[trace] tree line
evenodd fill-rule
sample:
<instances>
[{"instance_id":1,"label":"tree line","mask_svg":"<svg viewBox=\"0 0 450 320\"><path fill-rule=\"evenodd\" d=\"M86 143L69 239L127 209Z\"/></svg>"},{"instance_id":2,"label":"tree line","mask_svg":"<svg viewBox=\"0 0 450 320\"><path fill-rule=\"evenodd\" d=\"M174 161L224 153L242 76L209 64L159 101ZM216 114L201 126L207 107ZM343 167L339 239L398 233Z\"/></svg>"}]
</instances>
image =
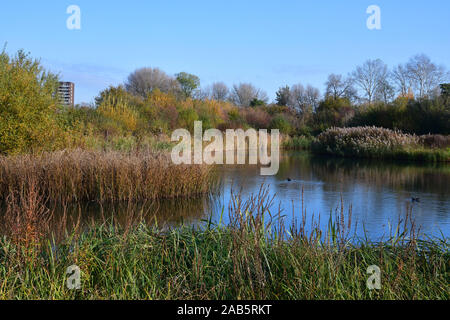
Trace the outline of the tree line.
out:
<instances>
[{"instance_id":1,"label":"tree line","mask_svg":"<svg viewBox=\"0 0 450 320\"><path fill-rule=\"evenodd\" d=\"M142 68L131 73L123 85L107 88L100 92L93 106L62 106L57 96L58 76L44 69L38 60L32 58L22 50L11 56L3 50L0 54L0 154L9 154L79 147L107 148L111 145L120 149L126 144L127 148L145 143L153 143L152 138L170 135L173 130L180 128L190 129L195 121L201 120L204 128L216 128L221 130L241 128L278 129L284 134L294 136L316 136L331 127L374 126L418 134L450 134L450 84L444 83L447 76L445 68L434 64L425 56L414 56L408 63L389 69L380 60L368 61L346 76L332 74L328 78L324 95L316 87L299 84L281 87L278 91L274 102L270 102L266 92L249 83L241 83L229 87L221 81L202 89L199 77L182 71L172 76L157 68Z\"/></svg>"},{"instance_id":2,"label":"tree line","mask_svg":"<svg viewBox=\"0 0 450 320\"><path fill-rule=\"evenodd\" d=\"M309 85L305 86L301 83L290 86L282 86L276 93L275 104L282 106L288 106L302 113L318 107L321 100L331 98L335 100L345 98L353 104L365 104L370 105L377 102L390 103L398 97L404 97L415 98L419 100L435 98L441 94L440 85L449 79L449 74L444 66L435 64L427 55L421 54L413 57L406 63L397 65L391 69L380 59L368 60L347 75L337 74L330 74L325 84L325 92L323 96L318 88ZM144 98L156 88L165 93L175 93L181 96L199 99L207 99L231 102L238 106L245 107L269 104L269 99L266 92L250 83L235 84L230 88L223 82L216 82L205 88L200 88L200 80L198 76L184 72L177 74L173 77L158 68L141 68L130 74L125 84L127 91Z\"/></svg>"}]
</instances>

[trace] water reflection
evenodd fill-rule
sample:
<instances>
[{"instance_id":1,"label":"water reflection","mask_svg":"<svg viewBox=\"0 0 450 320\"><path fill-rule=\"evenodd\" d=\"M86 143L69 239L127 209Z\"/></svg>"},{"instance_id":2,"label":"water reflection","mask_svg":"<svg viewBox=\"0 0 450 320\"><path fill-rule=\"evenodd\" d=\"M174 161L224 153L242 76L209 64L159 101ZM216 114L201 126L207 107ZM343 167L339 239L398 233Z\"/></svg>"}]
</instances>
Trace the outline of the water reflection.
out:
<instances>
[{"instance_id":1,"label":"water reflection","mask_svg":"<svg viewBox=\"0 0 450 320\"><path fill-rule=\"evenodd\" d=\"M277 198L286 215L286 222L290 223L293 210L298 218L301 214L301 196L303 192L304 205L309 215L322 215L322 227L325 229L330 213L340 206L342 200L346 209L352 208L353 219L357 221L360 227L357 231L357 235L362 236L363 232L362 225L366 228L367 234L370 238L378 239L389 234L389 223L396 224L399 218L405 215L408 207L412 208L413 217L422 231L432 235L439 235L441 230L448 237L450 233L450 166L443 164L422 164L416 163L361 160L312 156L302 152L290 152L283 154L278 175L274 177L260 177L256 168L246 167L227 167L223 169L224 185L221 205L228 202L231 185L243 187L244 195L257 192L261 183L267 183L271 191L277 194ZM420 202L412 202L411 198L419 198Z\"/></svg>"},{"instance_id":2,"label":"water reflection","mask_svg":"<svg viewBox=\"0 0 450 320\"><path fill-rule=\"evenodd\" d=\"M322 157L316 157L300 152L287 152L282 154L280 161L280 169L278 175L269 177L261 177L259 167L246 165L236 166L224 166L217 168L221 183L218 195L197 199L185 199L128 205L124 203L107 204L87 203L74 205L66 208L57 208L54 219L55 227L60 226L62 220L67 228L79 224L85 226L102 221L115 221L121 225L125 225L143 218L147 223L173 227L182 224L195 225L210 217L217 222L220 218L223 208L229 206L232 188L236 191L241 190L243 198L258 193L262 183L267 185L271 194L276 194L274 210L281 208L287 224L301 217L302 204L308 215L308 223L311 227L310 217L321 215L321 227L325 229L331 212L339 209L342 201L347 211L351 205L353 221L358 223L357 235L362 237L364 224L368 236L374 240L378 240L389 233L389 223L396 224L401 216L405 215L407 207L412 207L412 216L425 234L439 236L441 230L446 237L450 237L450 166L445 164L426 164L362 160ZM421 202L412 202L411 198L419 198ZM227 223L226 213L222 222Z\"/></svg>"},{"instance_id":3,"label":"water reflection","mask_svg":"<svg viewBox=\"0 0 450 320\"><path fill-rule=\"evenodd\" d=\"M78 225L82 228L104 222L107 223L113 222L121 226L125 226L139 222L144 222L150 225L157 225L162 228L175 227L183 224L190 225L194 225L202 221L205 212L212 212L214 205L216 201L214 195L209 197L168 201L154 201L146 203L136 203L132 204L124 202L106 203L101 204L96 202L80 203L69 205L65 207L57 206L53 208L54 215L52 219L55 223L63 221L69 230Z\"/></svg>"}]
</instances>

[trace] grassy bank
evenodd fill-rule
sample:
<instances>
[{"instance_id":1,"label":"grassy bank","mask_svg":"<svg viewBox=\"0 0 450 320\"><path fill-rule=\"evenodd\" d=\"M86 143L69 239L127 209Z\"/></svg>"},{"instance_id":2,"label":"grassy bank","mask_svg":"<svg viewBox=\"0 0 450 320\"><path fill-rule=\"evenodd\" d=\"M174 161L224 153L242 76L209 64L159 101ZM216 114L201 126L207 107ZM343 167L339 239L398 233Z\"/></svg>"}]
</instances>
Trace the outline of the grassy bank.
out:
<instances>
[{"instance_id":1,"label":"grassy bank","mask_svg":"<svg viewBox=\"0 0 450 320\"><path fill-rule=\"evenodd\" d=\"M408 160L432 162L450 162L450 139L448 136L432 135L419 136L402 133L398 131L374 127L356 127L354 128L332 128L319 135L311 145L313 153L328 154L346 157L355 157L379 159Z\"/></svg>"},{"instance_id":2,"label":"grassy bank","mask_svg":"<svg viewBox=\"0 0 450 320\"><path fill-rule=\"evenodd\" d=\"M291 137L286 137L283 142L282 146L284 150L310 150L314 139L310 137L302 136L293 136Z\"/></svg>"},{"instance_id":3,"label":"grassy bank","mask_svg":"<svg viewBox=\"0 0 450 320\"><path fill-rule=\"evenodd\" d=\"M329 229L322 232L318 230L305 231L306 212L302 213L300 223L286 227L278 220L270 219L269 210L272 199L263 191L257 196L243 202L238 195L229 207L230 225L224 226L207 223L201 228L183 227L168 231L133 223L121 227L111 222L67 234L61 229L62 239L56 243L55 238L32 230L45 230L35 227L11 228L0 241L0 299L449 299L449 253L447 240L420 241L407 217L388 242L374 244L365 241L352 245L349 236L350 216L340 213L330 221ZM76 264L81 270L81 290L75 291L66 288L66 268ZM381 270L381 290L369 290L365 284L368 278L367 267L377 265ZM16 206L11 209L16 221L30 221L34 211L22 206ZM35 203L34 208L40 208L38 197L28 203Z\"/></svg>"}]
</instances>

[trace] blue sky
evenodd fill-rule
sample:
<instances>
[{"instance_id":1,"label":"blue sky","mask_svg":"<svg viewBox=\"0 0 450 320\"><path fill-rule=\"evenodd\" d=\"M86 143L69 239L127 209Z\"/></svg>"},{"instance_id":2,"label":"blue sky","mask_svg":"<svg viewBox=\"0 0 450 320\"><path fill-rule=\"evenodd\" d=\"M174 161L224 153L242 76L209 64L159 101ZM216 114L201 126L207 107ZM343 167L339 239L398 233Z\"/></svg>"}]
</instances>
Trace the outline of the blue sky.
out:
<instances>
[{"instance_id":1,"label":"blue sky","mask_svg":"<svg viewBox=\"0 0 450 320\"><path fill-rule=\"evenodd\" d=\"M282 85L299 83L316 85L322 92L328 73L347 73L369 58L380 58L391 66L406 61L415 54L424 53L437 63L450 67L450 0L411 1L401 0L326 0L304 1L300 0L256 1L251 0L203 1L161 1L147 0L109 1L97 0L19 1L2 2L0 13L0 44L7 42L7 51L12 53L22 48L41 60L46 67L61 74L62 80L76 82L76 102L92 102L98 92L108 86L123 83L134 69L145 66L158 67L171 74L183 71L198 74L204 87L215 81L223 81L229 85L241 82L250 82L267 91L270 97L274 99L275 91ZM367 30L366 21L369 16L366 12L368 5L378 5L381 9L382 30ZM81 30L66 29L67 7L74 4L81 8Z\"/></svg>"}]
</instances>

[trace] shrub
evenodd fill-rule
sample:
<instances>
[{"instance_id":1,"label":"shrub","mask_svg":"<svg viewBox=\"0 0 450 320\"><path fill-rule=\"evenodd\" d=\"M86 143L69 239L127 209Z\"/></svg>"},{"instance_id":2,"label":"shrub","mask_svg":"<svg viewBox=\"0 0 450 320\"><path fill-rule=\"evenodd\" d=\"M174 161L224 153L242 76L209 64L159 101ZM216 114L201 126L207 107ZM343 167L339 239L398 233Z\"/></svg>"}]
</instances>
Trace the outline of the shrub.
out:
<instances>
[{"instance_id":1,"label":"shrub","mask_svg":"<svg viewBox=\"0 0 450 320\"><path fill-rule=\"evenodd\" d=\"M446 151L441 149L435 150L424 144L426 142L432 145L436 141L443 143L448 143L448 138L442 137L432 137L428 136L420 137L415 135L405 134L400 132L382 128L370 127L357 127L353 128L332 128L321 134L317 137L317 141L312 145L314 152L327 153L342 156L351 156L375 158L384 158L427 161L450 161L450 149Z\"/></svg>"},{"instance_id":2,"label":"shrub","mask_svg":"<svg viewBox=\"0 0 450 320\"><path fill-rule=\"evenodd\" d=\"M271 123L271 117L267 112L260 108L245 108L242 112L243 117L248 124L252 127L256 129L268 129Z\"/></svg>"},{"instance_id":3,"label":"shrub","mask_svg":"<svg viewBox=\"0 0 450 320\"><path fill-rule=\"evenodd\" d=\"M426 99L419 101L409 100L405 98L399 98L389 104L378 104L358 111L355 117L351 121L350 125L355 126L373 126L382 127L395 130L401 130L408 133L421 135L426 134L450 134L450 104L445 104L442 99L433 99L435 100Z\"/></svg>"},{"instance_id":4,"label":"shrub","mask_svg":"<svg viewBox=\"0 0 450 320\"><path fill-rule=\"evenodd\" d=\"M180 128L184 128L190 130L192 133L194 126L194 122L198 120L198 116L197 112L193 109L192 108L188 108L179 112L178 117L178 123L180 126Z\"/></svg>"},{"instance_id":5,"label":"shrub","mask_svg":"<svg viewBox=\"0 0 450 320\"><path fill-rule=\"evenodd\" d=\"M3 51L0 55L0 153L9 154L47 150L51 150L62 146L69 142L69 136L58 123L56 113L60 108L55 94L58 84L58 77L44 69L38 60L33 60L21 50L13 58Z\"/></svg>"},{"instance_id":6,"label":"shrub","mask_svg":"<svg viewBox=\"0 0 450 320\"><path fill-rule=\"evenodd\" d=\"M284 115L278 114L280 115L276 115L272 120L270 125L271 129L279 129L281 133L288 134L290 134L291 133L293 128L292 127L291 123L288 121Z\"/></svg>"},{"instance_id":7,"label":"shrub","mask_svg":"<svg viewBox=\"0 0 450 320\"><path fill-rule=\"evenodd\" d=\"M323 133L318 136L316 147L325 152L339 155L374 156L381 155L387 152L395 151L407 146L413 146L418 144L418 138L415 136L404 134L398 131L393 131L388 129L372 127L357 127L355 128L332 128Z\"/></svg>"},{"instance_id":8,"label":"shrub","mask_svg":"<svg viewBox=\"0 0 450 320\"><path fill-rule=\"evenodd\" d=\"M355 113L354 109L352 108L349 99L336 99L328 98L321 102L315 113L313 117L313 121L315 129L314 131L318 133L323 131L331 127L341 127L346 125L353 117Z\"/></svg>"},{"instance_id":9,"label":"shrub","mask_svg":"<svg viewBox=\"0 0 450 320\"><path fill-rule=\"evenodd\" d=\"M449 148L450 146L450 136L436 135L424 135L419 138L420 144L428 148L435 148L442 149Z\"/></svg>"}]
</instances>

